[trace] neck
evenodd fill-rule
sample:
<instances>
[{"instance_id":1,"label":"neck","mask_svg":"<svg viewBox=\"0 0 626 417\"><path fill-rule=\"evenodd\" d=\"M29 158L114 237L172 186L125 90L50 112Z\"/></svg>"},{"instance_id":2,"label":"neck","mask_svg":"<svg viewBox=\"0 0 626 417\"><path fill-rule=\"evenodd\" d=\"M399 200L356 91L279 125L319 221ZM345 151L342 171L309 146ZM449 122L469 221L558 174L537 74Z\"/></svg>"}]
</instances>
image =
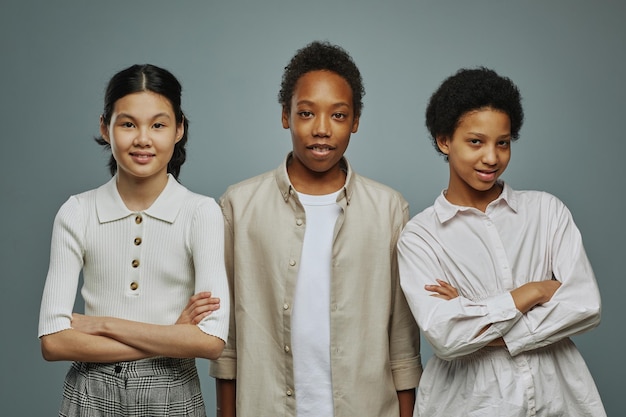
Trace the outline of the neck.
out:
<instances>
[{"instance_id":1,"label":"neck","mask_svg":"<svg viewBox=\"0 0 626 417\"><path fill-rule=\"evenodd\" d=\"M168 180L167 174L152 178L142 178L130 177L118 172L116 185L119 193L124 203L129 210L134 211L142 211L147 209L151 206L161 193L167 184Z\"/></svg>"},{"instance_id":2,"label":"neck","mask_svg":"<svg viewBox=\"0 0 626 417\"><path fill-rule=\"evenodd\" d=\"M485 212L488 205L493 201L498 198L502 191L503 187L502 183L496 182L490 190L482 191L473 190L469 191L465 190L460 190L454 187L453 184L449 184L448 188L445 193L446 200L455 205L475 208L483 212Z\"/></svg>"},{"instance_id":3,"label":"neck","mask_svg":"<svg viewBox=\"0 0 626 417\"><path fill-rule=\"evenodd\" d=\"M299 165L289 164L287 170L290 182L298 192L311 195L324 195L333 193L344 187L346 179L346 172L338 165L329 171L321 172L316 172L305 169L300 169Z\"/></svg>"}]
</instances>

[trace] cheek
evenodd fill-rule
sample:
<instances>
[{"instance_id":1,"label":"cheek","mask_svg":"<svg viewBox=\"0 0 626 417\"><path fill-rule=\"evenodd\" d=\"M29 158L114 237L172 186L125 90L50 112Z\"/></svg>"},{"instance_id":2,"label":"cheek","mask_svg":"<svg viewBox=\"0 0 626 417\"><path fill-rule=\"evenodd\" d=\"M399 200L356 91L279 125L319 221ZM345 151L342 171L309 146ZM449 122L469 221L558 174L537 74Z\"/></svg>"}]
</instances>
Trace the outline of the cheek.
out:
<instances>
[{"instance_id":1,"label":"cheek","mask_svg":"<svg viewBox=\"0 0 626 417\"><path fill-rule=\"evenodd\" d=\"M508 150L502 152L500 160L501 160L501 163L506 164L508 164L511 158L511 154L510 150Z\"/></svg>"}]
</instances>

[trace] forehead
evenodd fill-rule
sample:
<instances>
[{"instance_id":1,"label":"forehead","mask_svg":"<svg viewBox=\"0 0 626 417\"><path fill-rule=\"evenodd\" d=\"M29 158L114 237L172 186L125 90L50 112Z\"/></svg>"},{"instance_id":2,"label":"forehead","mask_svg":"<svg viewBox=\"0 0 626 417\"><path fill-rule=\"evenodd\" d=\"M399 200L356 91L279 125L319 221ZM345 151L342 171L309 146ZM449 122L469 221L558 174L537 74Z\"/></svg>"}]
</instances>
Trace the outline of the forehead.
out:
<instances>
[{"instance_id":1,"label":"forehead","mask_svg":"<svg viewBox=\"0 0 626 417\"><path fill-rule=\"evenodd\" d=\"M171 103L165 96L149 91L141 91L123 96L114 103L113 111L116 113L128 113L128 114L157 112L162 113L173 113L173 108Z\"/></svg>"},{"instance_id":2,"label":"forehead","mask_svg":"<svg viewBox=\"0 0 626 417\"><path fill-rule=\"evenodd\" d=\"M325 70L317 70L308 72L301 76L296 83L293 94L292 101L296 103L303 100L317 99L316 101L324 98L352 105L352 90L346 79L334 72Z\"/></svg>"},{"instance_id":3,"label":"forehead","mask_svg":"<svg viewBox=\"0 0 626 417\"><path fill-rule=\"evenodd\" d=\"M477 125L482 125L486 126L493 125L506 125L510 130L510 118L508 114L501 110L490 107L481 107L483 108L474 109L463 113L459 118L457 124L457 128L462 127L467 127Z\"/></svg>"}]
</instances>

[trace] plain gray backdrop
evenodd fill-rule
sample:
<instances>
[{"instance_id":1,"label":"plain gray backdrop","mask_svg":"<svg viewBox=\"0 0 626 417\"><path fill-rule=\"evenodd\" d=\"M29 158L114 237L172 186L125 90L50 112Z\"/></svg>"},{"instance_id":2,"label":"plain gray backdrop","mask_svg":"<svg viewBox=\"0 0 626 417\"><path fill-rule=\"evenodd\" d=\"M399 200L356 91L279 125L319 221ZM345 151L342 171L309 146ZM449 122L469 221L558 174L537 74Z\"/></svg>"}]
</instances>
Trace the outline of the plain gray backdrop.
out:
<instances>
[{"instance_id":1,"label":"plain gray backdrop","mask_svg":"<svg viewBox=\"0 0 626 417\"><path fill-rule=\"evenodd\" d=\"M562 199L573 212L597 277L603 299L603 320L598 328L574 339L590 367L610 416L622 415L624 365L624 236L625 176L624 99L626 95L626 5L623 1L543 0L315 1L278 0L180 1L3 1L0 11L0 107L3 173L0 177L1 214L0 267L1 367L0 414L8 416L55 416L68 363L47 363L41 358L37 332L39 304L48 265L51 228L56 211L69 195L98 186L108 180L107 153L94 143L106 82L115 72L135 63L152 63L170 69L184 85L183 108L191 121L188 162L182 169L181 182L192 190L218 198L228 185L277 166L291 147L289 132L282 130L276 97L283 68L296 50L313 40L327 40L347 48L360 68L366 85L365 105L358 133L353 136L347 155L357 171L400 190L410 203L412 216L431 204L447 183L447 166L430 145L424 125L425 102L441 81L459 68L485 65L513 79L521 89L526 116L520 140L513 145L513 159L503 178L515 188L547 190ZM205 360L197 360L210 417L214 414L214 386ZM424 362L432 353L423 341Z\"/></svg>"}]
</instances>

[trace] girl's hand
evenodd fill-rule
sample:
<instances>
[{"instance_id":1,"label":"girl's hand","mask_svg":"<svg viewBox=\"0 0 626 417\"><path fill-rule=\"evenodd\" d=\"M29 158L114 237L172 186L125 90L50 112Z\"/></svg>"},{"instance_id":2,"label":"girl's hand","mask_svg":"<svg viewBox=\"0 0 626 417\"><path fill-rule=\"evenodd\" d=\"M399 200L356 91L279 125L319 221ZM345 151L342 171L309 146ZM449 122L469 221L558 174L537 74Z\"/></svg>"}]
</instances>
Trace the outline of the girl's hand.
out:
<instances>
[{"instance_id":1,"label":"girl's hand","mask_svg":"<svg viewBox=\"0 0 626 417\"><path fill-rule=\"evenodd\" d=\"M83 333L93 335L100 335L104 324L105 318L96 316L87 316L82 314L76 313L72 313L71 327L74 329Z\"/></svg>"},{"instance_id":2,"label":"girl's hand","mask_svg":"<svg viewBox=\"0 0 626 417\"><path fill-rule=\"evenodd\" d=\"M176 322L176 324L197 324L214 311L220 309L220 299L212 296L211 292L201 292L192 296Z\"/></svg>"},{"instance_id":3,"label":"girl's hand","mask_svg":"<svg viewBox=\"0 0 626 417\"><path fill-rule=\"evenodd\" d=\"M446 282L439 279L436 280L439 285L425 285L424 288L428 291L435 292L431 296L439 298L446 300L450 300L455 298L459 296L458 290Z\"/></svg>"}]
</instances>

